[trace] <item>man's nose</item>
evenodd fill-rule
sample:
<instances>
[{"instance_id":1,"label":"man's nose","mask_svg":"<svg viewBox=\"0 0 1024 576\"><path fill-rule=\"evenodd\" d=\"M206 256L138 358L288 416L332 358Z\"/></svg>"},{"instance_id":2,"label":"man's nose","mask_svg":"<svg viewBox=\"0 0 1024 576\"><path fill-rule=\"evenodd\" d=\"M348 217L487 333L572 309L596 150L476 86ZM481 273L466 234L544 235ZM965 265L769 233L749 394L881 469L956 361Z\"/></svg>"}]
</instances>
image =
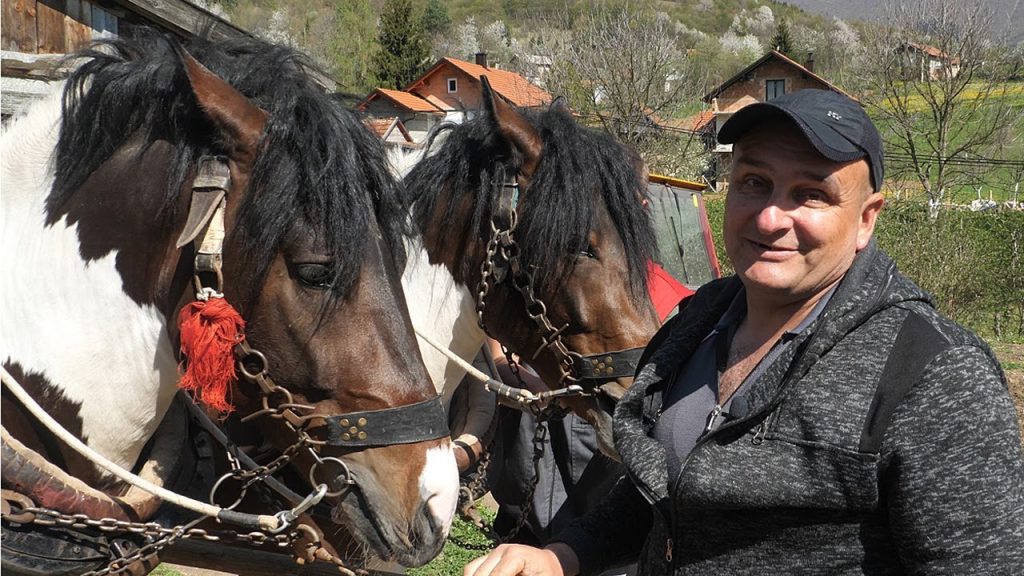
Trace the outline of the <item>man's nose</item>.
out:
<instances>
[{"instance_id":1,"label":"man's nose","mask_svg":"<svg viewBox=\"0 0 1024 576\"><path fill-rule=\"evenodd\" d=\"M759 232L763 234L770 234L787 229L792 226L792 220L791 215L787 209L779 204L775 198L770 198L757 214L755 221Z\"/></svg>"}]
</instances>

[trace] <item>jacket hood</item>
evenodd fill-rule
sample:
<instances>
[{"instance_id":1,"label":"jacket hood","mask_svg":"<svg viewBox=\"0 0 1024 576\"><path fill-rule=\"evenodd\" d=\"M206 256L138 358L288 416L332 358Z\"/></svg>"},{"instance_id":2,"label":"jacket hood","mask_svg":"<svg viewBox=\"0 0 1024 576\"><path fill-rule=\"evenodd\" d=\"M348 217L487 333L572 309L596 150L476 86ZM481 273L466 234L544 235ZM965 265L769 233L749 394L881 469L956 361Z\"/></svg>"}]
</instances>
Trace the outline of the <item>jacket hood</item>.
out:
<instances>
[{"instance_id":1,"label":"jacket hood","mask_svg":"<svg viewBox=\"0 0 1024 576\"><path fill-rule=\"evenodd\" d=\"M700 288L672 323L669 334L641 368L634 383L617 405L614 420L615 445L639 489L656 504L669 498L665 448L647 435L656 420L647 409L655 402L660 403L660 392L681 362L690 357L742 288L742 282L735 276L711 282ZM792 344L798 351L795 358L773 364L760 378L781 383L752 403L763 407L791 378L799 378L840 340L881 310L912 301L921 301L934 306L931 296L897 271L895 263L871 240L864 250L859 252L822 314Z\"/></svg>"}]
</instances>

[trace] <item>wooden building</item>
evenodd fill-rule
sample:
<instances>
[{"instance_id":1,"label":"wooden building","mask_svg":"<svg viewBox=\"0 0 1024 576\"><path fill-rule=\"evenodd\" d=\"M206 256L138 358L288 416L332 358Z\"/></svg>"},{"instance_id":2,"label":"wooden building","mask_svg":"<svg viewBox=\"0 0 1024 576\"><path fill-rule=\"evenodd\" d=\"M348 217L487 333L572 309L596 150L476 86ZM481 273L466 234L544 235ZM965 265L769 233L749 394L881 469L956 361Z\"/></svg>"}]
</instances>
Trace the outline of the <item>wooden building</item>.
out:
<instances>
[{"instance_id":1,"label":"wooden building","mask_svg":"<svg viewBox=\"0 0 1024 576\"><path fill-rule=\"evenodd\" d=\"M86 47L94 40L129 35L134 27L145 26L167 31L182 38L188 38L202 32L212 39L225 39L249 34L209 11L184 0L0 0L2 8L2 24L0 28L2 39L2 62L0 85L3 95L1 109L5 119L41 95L49 92L50 83L63 77L65 72L57 66L65 55Z\"/></svg>"},{"instance_id":2,"label":"wooden building","mask_svg":"<svg viewBox=\"0 0 1024 576\"><path fill-rule=\"evenodd\" d=\"M713 128L717 169L716 182L727 182L728 170L731 163L732 144L717 144L717 134L726 121L737 111L750 104L769 101L784 94L810 88L835 91L857 100L813 71L813 57L809 57L804 65L775 50L771 50L704 96L704 101L708 104L713 115Z\"/></svg>"}]
</instances>

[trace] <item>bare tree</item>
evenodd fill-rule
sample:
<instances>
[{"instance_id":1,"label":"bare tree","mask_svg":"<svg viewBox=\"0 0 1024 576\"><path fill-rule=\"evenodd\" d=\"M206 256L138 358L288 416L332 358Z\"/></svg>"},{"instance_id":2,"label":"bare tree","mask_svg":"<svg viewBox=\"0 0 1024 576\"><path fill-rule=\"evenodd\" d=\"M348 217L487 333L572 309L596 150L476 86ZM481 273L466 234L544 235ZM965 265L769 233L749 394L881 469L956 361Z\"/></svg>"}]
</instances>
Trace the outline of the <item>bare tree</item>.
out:
<instances>
[{"instance_id":1,"label":"bare tree","mask_svg":"<svg viewBox=\"0 0 1024 576\"><path fill-rule=\"evenodd\" d=\"M904 172L915 179L927 194L931 217L937 216L940 206L951 190L972 183L979 162L996 148L1004 126L1013 118L1008 81L1016 72L1009 48L999 42L999 22L985 3L972 0L898 0L890 3L886 24L868 31L865 40L868 74L864 99L879 120L893 173Z\"/></svg>"},{"instance_id":2,"label":"bare tree","mask_svg":"<svg viewBox=\"0 0 1024 576\"><path fill-rule=\"evenodd\" d=\"M708 68L689 56L681 38L685 29L677 26L666 14L630 7L610 7L595 5L581 15L577 15L571 25L562 27L567 31L551 50L553 65L545 79L548 90L554 94L566 96L574 110L584 118L597 124L632 145L646 157L649 151L675 149L675 154L704 152L698 136L675 125L671 120L688 105L691 110L707 87ZM666 146L665 138L673 141Z\"/></svg>"}]
</instances>

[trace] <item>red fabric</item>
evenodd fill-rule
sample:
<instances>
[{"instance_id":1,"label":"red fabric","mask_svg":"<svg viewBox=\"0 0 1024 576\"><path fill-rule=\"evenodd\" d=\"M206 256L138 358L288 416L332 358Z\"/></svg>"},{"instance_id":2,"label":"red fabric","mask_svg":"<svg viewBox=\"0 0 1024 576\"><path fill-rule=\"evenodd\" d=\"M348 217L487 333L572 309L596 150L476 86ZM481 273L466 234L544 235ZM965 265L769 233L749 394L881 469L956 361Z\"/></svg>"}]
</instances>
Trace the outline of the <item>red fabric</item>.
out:
<instances>
[{"instance_id":1,"label":"red fabric","mask_svg":"<svg viewBox=\"0 0 1024 576\"><path fill-rule=\"evenodd\" d=\"M653 261L648 261L648 283L649 295L660 320L664 321L676 307L682 299L694 293L694 292L678 281L668 272Z\"/></svg>"},{"instance_id":2,"label":"red fabric","mask_svg":"<svg viewBox=\"0 0 1024 576\"><path fill-rule=\"evenodd\" d=\"M192 392L199 401L220 412L229 413L234 409L227 397L232 383L236 380L234 348L244 337L245 320L224 298L212 298L207 301L195 301L182 308L179 317L181 352L186 359L186 367L178 387Z\"/></svg>"}]
</instances>

